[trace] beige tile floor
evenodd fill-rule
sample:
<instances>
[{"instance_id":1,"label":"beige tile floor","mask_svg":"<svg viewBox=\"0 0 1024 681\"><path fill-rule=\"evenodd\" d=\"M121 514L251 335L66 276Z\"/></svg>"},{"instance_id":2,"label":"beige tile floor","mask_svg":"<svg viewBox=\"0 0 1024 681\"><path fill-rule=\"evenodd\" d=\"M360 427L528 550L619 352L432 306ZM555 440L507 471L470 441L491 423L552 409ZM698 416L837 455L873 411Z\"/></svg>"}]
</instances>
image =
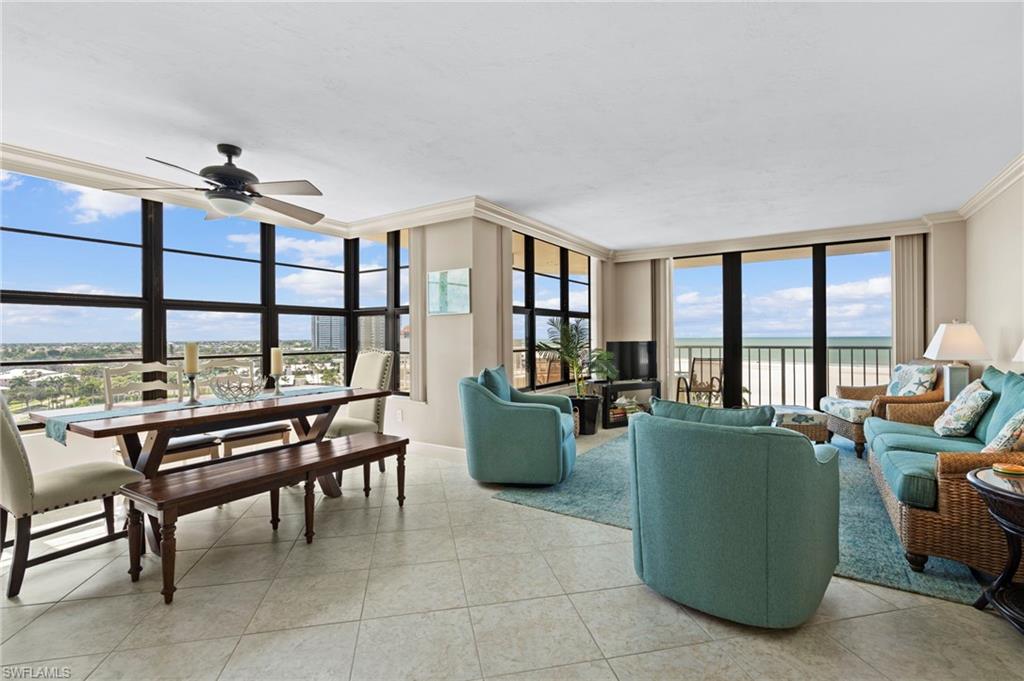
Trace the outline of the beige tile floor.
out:
<instances>
[{"instance_id":1,"label":"beige tile floor","mask_svg":"<svg viewBox=\"0 0 1024 681\"><path fill-rule=\"evenodd\" d=\"M159 563L148 557L140 583L129 582L124 544L107 545L30 570L20 599L0 599L0 660L3 678L47 671L72 679L381 679L530 679L631 680L635 679L1024 680L1024 639L996 616L946 602L835 578L812 622L796 631L772 632L729 623L669 602L639 583L632 569L629 532L490 499L495 490L469 480L459 454L435 450L410 452L406 507L397 508L392 471L374 477L374 493L364 499L358 472L347 479L341 499L317 498L318 538L308 547L301 537L301 490L285 490L282 500L283 521L276 535L269 530L267 500L254 498L184 518L179 527L178 591L171 607L160 602ZM582 452L622 432L614 431L580 440ZM71 539L58 536L39 548L52 550Z\"/></svg>"}]
</instances>

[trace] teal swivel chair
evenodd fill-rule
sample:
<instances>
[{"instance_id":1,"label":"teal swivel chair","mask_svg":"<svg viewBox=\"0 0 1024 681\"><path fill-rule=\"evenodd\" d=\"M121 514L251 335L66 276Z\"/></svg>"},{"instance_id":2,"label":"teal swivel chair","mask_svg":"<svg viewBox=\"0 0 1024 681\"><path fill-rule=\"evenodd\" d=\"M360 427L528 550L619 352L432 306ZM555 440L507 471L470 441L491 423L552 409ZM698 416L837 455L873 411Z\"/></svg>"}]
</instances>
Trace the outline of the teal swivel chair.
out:
<instances>
[{"instance_id":1,"label":"teal swivel chair","mask_svg":"<svg viewBox=\"0 0 1024 681\"><path fill-rule=\"evenodd\" d=\"M721 618L759 627L788 628L804 623L818 607L838 561L839 476L837 450L829 445L813 446L805 436L781 428L714 425L638 413L629 423L631 506L635 571L645 584L670 599Z\"/></svg>"},{"instance_id":2,"label":"teal swivel chair","mask_svg":"<svg viewBox=\"0 0 1024 681\"><path fill-rule=\"evenodd\" d=\"M469 474L476 481L492 483L547 485L556 484L568 478L574 467L576 452L571 401L567 396L522 393L510 386L503 368L484 370L478 378L470 377L460 379L459 390Z\"/></svg>"}]
</instances>

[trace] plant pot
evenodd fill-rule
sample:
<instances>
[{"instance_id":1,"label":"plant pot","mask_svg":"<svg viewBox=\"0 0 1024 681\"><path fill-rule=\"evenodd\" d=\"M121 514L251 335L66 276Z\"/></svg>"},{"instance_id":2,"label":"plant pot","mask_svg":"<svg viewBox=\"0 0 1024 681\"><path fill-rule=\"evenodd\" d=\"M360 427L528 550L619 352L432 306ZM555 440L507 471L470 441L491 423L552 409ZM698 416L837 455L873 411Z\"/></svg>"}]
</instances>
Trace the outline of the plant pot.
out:
<instances>
[{"instance_id":1,"label":"plant pot","mask_svg":"<svg viewBox=\"0 0 1024 681\"><path fill-rule=\"evenodd\" d=\"M601 399L599 396L586 396L582 397L570 397L573 406L579 410L580 418L580 435L591 435L596 433L598 415Z\"/></svg>"}]
</instances>

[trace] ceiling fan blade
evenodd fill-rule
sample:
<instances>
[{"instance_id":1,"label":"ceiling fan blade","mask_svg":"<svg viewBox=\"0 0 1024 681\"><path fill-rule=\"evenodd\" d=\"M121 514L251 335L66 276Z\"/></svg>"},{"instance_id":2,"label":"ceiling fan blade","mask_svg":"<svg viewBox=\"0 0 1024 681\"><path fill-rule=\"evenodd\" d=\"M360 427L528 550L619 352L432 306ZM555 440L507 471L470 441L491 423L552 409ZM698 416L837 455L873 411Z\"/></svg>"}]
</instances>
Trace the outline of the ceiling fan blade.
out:
<instances>
[{"instance_id":1,"label":"ceiling fan blade","mask_svg":"<svg viewBox=\"0 0 1024 681\"><path fill-rule=\"evenodd\" d=\"M274 211L296 219L311 225L315 224L324 218L324 214L313 211L302 207L265 196L258 196L253 198L254 203Z\"/></svg>"},{"instance_id":2,"label":"ceiling fan blade","mask_svg":"<svg viewBox=\"0 0 1024 681\"><path fill-rule=\"evenodd\" d=\"M105 191L129 192L132 191L208 191L209 187L121 187L119 188L107 188L103 190Z\"/></svg>"},{"instance_id":3,"label":"ceiling fan blade","mask_svg":"<svg viewBox=\"0 0 1024 681\"><path fill-rule=\"evenodd\" d=\"M226 217L225 215L216 212L208 211L204 217L204 221L210 221L222 219Z\"/></svg>"},{"instance_id":4,"label":"ceiling fan blade","mask_svg":"<svg viewBox=\"0 0 1024 681\"><path fill-rule=\"evenodd\" d=\"M181 166L147 156L147 159L182 171L201 178L206 182L215 186L224 186L220 183L209 179L197 173Z\"/></svg>"},{"instance_id":5,"label":"ceiling fan blade","mask_svg":"<svg viewBox=\"0 0 1024 681\"><path fill-rule=\"evenodd\" d=\"M322 196L322 192L310 182L306 180L294 180L290 181L261 182L252 184L248 186L248 190L263 194L280 195L299 195Z\"/></svg>"}]
</instances>

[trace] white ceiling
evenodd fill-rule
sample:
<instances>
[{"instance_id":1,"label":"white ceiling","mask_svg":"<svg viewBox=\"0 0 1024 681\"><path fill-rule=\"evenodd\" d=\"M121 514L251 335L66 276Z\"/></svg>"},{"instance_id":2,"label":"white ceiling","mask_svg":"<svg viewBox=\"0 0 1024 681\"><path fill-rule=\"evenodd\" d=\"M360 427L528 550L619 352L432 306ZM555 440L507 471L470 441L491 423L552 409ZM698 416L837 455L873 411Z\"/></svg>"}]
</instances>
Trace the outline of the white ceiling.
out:
<instances>
[{"instance_id":1,"label":"white ceiling","mask_svg":"<svg viewBox=\"0 0 1024 681\"><path fill-rule=\"evenodd\" d=\"M1022 150L1022 5L369 5L291 4L68 5L3 3L3 142L184 183L189 177L143 160L147 154L193 168L219 162L213 144L228 140L246 149L239 163L266 180L309 178L327 195L300 202L346 222L474 193L610 248L636 248L910 218L959 206Z\"/></svg>"}]
</instances>

